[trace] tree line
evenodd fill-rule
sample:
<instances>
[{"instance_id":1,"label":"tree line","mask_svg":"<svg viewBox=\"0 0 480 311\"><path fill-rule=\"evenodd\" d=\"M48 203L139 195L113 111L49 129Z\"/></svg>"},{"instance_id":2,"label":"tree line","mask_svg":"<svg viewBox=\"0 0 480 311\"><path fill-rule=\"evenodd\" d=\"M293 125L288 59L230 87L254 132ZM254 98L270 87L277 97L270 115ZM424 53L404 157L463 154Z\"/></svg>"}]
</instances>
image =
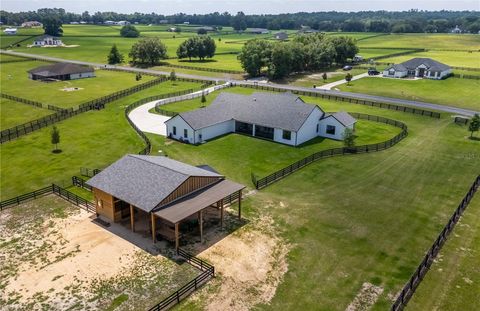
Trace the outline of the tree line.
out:
<instances>
[{"instance_id":1,"label":"tree line","mask_svg":"<svg viewBox=\"0 0 480 311\"><path fill-rule=\"evenodd\" d=\"M267 28L272 30L283 29L298 29L302 26L308 26L315 30L326 31L382 32L386 33L393 32L450 32L457 24L464 32L477 33L480 29L480 13L476 11L432 11L412 10L399 12L381 11L346 12L325 12L281 14L245 15L242 11L234 15L227 12L221 13L217 12L206 14L184 14L166 15L154 13L139 13L125 14L113 12L99 12L91 13L87 11L80 14L67 12L63 9L54 9L46 8L35 11L21 12L14 12L0 11L0 21L8 25L19 25L23 22L31 20L41 21L50 16L57 16L63 23L78 22L83 21L89 23L100 24L108 20L117 21L125 20L133 23L137 22L143 24L158 24L163 23L178 24L186 22L197 25L222 26L231 26L238 30L242 30L246 28Z\"/></svg>"},{"instance_id":2,"label":"tree line","mask_svg":"<svg viewBox=\"0 0 480 311\"><path fill-rule=\"evenodd\" d=\"M272 79L281 79L293 72L311 71L328 68L334 64L342 65L350 59L352 59L359 50L354 39L350 37L341 36L337 37L331 37L321 33L302 35L296 36L291 42L274 42L262 39L256 39L248 41L244 46L238 57L244 70L251 76L255 77L265 73Z\"/></svg>"}]
</instances>

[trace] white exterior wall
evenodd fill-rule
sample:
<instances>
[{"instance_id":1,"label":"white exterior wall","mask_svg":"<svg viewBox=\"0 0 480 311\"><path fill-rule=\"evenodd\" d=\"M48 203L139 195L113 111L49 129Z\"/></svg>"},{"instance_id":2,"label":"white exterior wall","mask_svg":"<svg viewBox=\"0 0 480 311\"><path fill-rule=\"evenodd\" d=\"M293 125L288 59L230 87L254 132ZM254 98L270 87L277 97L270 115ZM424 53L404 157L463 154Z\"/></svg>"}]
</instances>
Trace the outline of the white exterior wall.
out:
<instances>
[{"instance_id":1,"label":"white exterior wall","mask_svg":"<svg viewBox=\"0 0 480 311\"><path fill-rule=\"evenodd\" d=\"M323 116L324 113L323 113L318 107L314 109L305 122L297 132L297 136L296 145L299 145L318 136L318 134L316 130L317 129L317 125L319 121Z\"/></svg>"},{"instance_id":2,"label":"white exterior wall","mask_svg":"<svg viewBox=\"0 0 480 311\"><path fill-rule=\"evenodd\" d=\"M337 140L343 140L343 133L346 127L333 117L328 117L319 121L319 136L320 136ZM334 135L328 134L326 133L327 125L331 125L336 127ZM354 129L354 124L353 124L348 128Z\"/></svg>"},{"instance_id":3,"label":"white exterior wall","mask_svg":"<svg viewBox=\"0 0 480 311\"><path fill-rule=\"evenodd\" d=\"M384 78L385 77L398 78L402 78L407 76L407 71L394 71L394 74L392 75L389 70L385 70L383 73Z\"/></svg>"},{"instance_id":4,"label":"white exterior wall","mask_svg":"<svg viewBox=\"0 0 480 311\"><path fill-rule=\"evenodd\" d=\"M71 74L70 76L71 81L72 80L86 78L95 77L95 76L94 72L88 72L86 73Z\"/></svg>"},{"instance_id":5,"label":"white exterior wall","mask_svg":"<svg viewBox=\"0 0 480 311\"><path fill-rule=\"evenodd\" d=\"M291 132L291 139L289 140L283 139L283 131L282 129L274 128L274 141L285 144L295 146L295 142L297 137L297 133L292 131Z\"/></svg>"},{"instance_id":6,"label":"white exterior wall","mask_svg":"<svg viewBox=\"0 0 480 311\"><path fill-rule=\"evenodd\" d=\"M187 140L191 143L193 143L194 139L194 132L192 128L180 117L176 116L166 121L167 133L166 131L167 136L171 137L178 140L181 138L183 141ZM188 138L184 138L184 129L187 129L188 134ZM173 129L174 125L176 128L176 135L173 134Z\"/></svg>"},{"instance_id":7,"label":"white exterior wall","mask_svg":"<svg viewBox=\"0 0 480 311\"><path fill-rule=\"evenodd\" d=\"M449 69L444 71L443 71L439 73L438 72L432 73L429 71L428 70L428 74L432 74L429 76L424 76L427 78L431 79L435 79L439 80L451 74L451 69Z\"/></svg>"},{"instance_id":8,"label":"white exterior wall","mask_svg":"<svg viewBox=\"0 0 480 311\"><path fill-rule=\"evenodd\" d=\"M236 131L235 130L235 122L234 120L231 120L220 123L204 128L194 131L196 132L196 136L195 143L199 143L205 140L208 140L216 137L222 135ZM201 138L200 140L200 136L201 134Z\"/></svg>"}]
</instances>

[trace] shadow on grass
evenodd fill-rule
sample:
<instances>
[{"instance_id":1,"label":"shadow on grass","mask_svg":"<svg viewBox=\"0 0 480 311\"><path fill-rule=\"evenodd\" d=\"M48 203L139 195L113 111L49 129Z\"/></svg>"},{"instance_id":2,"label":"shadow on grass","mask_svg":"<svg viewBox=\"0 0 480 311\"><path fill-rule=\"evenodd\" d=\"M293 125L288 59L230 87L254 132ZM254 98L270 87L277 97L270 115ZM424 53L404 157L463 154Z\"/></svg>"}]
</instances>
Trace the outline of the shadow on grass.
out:
<instances>
[{"instance_id":1,"label":"shadow on grass","mask_svg":"<svg viewBox=\"0 0 480 311\"><path fill-rule=\"evenodd\" d=\"M480 137L470 137L467 139L475 141L480 141Z\"/></svg>"},{"instance_id":2,"label":"shadow on grass","mask_svg":"<svg viewBox=\"0 0 480 311\"><path fill-rule=\"evenodd\" d=\"M62 150L60 149L56 149L52 151L52 153L57 154L63 153L62 152Z\"/></svg>"},{"instance_id":3,"label":"shadow on grass","mask_svg":"<svg viewBox=\"0 0 480 311\"><path fill-rule=\"evenodd\" d=\"M187 63L185 64L194 63L216 63L217 61L218 60L212 59L206 59L202 60L198 59L194 59L190 60L186 59L187 60L179 60L179 63Z\"/></svg>"}]
</instances>

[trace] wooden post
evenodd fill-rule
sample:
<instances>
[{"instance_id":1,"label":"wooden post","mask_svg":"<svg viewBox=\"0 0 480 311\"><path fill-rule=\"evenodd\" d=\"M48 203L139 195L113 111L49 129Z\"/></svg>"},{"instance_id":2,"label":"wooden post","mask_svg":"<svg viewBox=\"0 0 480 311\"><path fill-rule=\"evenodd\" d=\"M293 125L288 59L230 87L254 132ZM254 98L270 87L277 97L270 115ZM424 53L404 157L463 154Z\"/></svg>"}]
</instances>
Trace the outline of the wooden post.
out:
<instances>
[{"instance_id":1,"label":"wooden post","mask_svg":"<svg viewBox=\"0 0 480 311\"><path fill-rule=\"evenodd\" d=\"M135 226L134 213L134 209L132 205L130 203L130 217L131 229L133 233L135 230Z\"/></svg>"},{"instance_id":2,"label":"wooden post","mask_svg":"<svg viewBox=\"0 0 480 311\"><path fill-rule=\"evenodd\" d=\"M224 211L224 207L223 198L220 202L220 218L221 228L223 228Z\"/></svg>"},{"instance_id":3,"label":"wooden post","mask_svg":"<svg viewBox=\"0 0 480 311\"><path fill-rule=\"evenodd\" d=\"M200 210L198 214L199 219L199 223L200 237L201 243L203 243L203 210Z\"/></svg>"},{"instance_id":4,"label":"wooden post","mask_svg":"<svg viewBox=\"0 0 480 311\"><path fill-rule=\"evenodd\" d=\"M152 237L153 243L156 243L156 221L155 214L153 213L151 213L151 223L152 233Z\"/></svg>"},{"instance_id":5,"label":"wooden post","mask_svg":"<svg viewBox=\"0 0 480 311\"><path fill-rule=\"evenodd\" d=\"M177 222L175 225L175 249L178 250L179 246L179 225Z\"/></svg>"},{"instance_id":6,"label":"wooden post","mask_svg":"<svg viewBox=\"0 0 480 311\"><path fill-rule=\"evenodd\" d=\"M239 191L238 200L238 218L241 219L241 206L242 194L242 190Z\"/></svg>"}]
</instances>

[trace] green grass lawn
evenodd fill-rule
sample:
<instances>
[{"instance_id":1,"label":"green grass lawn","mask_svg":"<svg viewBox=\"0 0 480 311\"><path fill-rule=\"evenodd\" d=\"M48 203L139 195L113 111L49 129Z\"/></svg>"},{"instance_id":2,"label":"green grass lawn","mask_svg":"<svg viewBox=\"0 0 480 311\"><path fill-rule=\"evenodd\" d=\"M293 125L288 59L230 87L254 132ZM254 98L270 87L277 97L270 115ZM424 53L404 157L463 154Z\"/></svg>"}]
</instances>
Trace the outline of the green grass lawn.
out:
<instances>
[{"instance_id":1,"label":"green grass lawn","mask_svg":"<svg viewBox=\"0 0 480 311\"><path fill-rule=\"evenodd\" d=\"M152 80L154 77L146 75L139 81L136 81L135 74L131 73L100 70L95 71L96 77L83 79L46 83L29 79L27 71L40 66L49 65L49 63L34 61L29 62L7 63L1 65L1 89L3 93L62 107L73 107L93 99L113 93L120 90ZM77 87L81 90L73 91L62 91L63 88L70 88Z\"/></svg>"},{"instance_id":2,"label":"green grass lawn","mask_svg":"<svg viewBox=\"0 0 480 311\"><path fill-rule=\"evenodd\" d=\"M313 87L313 85L319 86L330 83L345 79L346 74L349 73L355 76L367 72L367 69L361 69L355 68L349 71L345 71L341 69L337 69L332 71L326 70L328 79L325 82L322 77L323 73L324 72L320 71L315 73L303 74L299 74L288 77L285 81L274 81L277 83L286 83L297 86L306 87Z\"/></svg>"},{"instance_id":3,"label":"green grass lawn","mask_svg":"<svg viewBox=\"0 0 480 311\"><path fill-rule=\"evenodd\" d=\"M46 109L40 108L33 106L1 98L0 101L0 129L2 130L16 126L42 117L56 112Z\"/></svg>"},{"instance_id":4,"label":"green grass lawn","mask_svg":"<svg viewBox=\"0 0 480 311\"><path fill-rule=\"evenodd\" d=\"M58 147L64 151L59 154L53 154L50 139L51 127L42 129L13 141L3 144L1 150L1 200L38 189L54 182L64 185L69 185L71 176L79 174L80 167L103 168L127 153L137 153L144 148L143 143L127 122L124 116L125 107L137 100L150 96L198 87L197 83L185 83L177 81L174 86L170 81L108 104L105 109L98 111L92 111L84 113L56 124L60 132L61 141Z\"/></svg>"},{"instance_id":5,"label":"green grass lawn","mask_svg":"<svg viewBox=\"0 0 480 311\"><path fill-rule=\"evenodd\" d=\"M480 111L480 98L478 95L478 90L480 86L480 80L475 80L455 78L450 78L443 80L431 80L427 79L415 80L394 79L380 78L370 78L368 77L351 82L349 86L345 84L337 87L342 91L353 92L384 96L419 101L448 105Z\"/></svg>"},{"instance_id":6,"label":"green grass lawn","mask_svg":"<svg viewBox=\"0 0 480 311\"><path fill-rule=\"evenodd\" d=\"M300 304L303 310L345 310L365 281L385 289L371 310L387 310L394 296L406 282L476 176L480 165L478 141L469 140L466 127L453 124L449 116L435 119L359 105L304 98L308 102L318 102L326 111L345 110L380 115L405 122L409 127L409 136L391 149L377 153L333 158L318 161L248 198L249 215L254 218L266 214L274 217L277 230L292 247L288 257L288 270L270 305L256 306L257 310L297 310ZM155 143L154 150L164 150L170 157L193 164L207 163L228 177L251 186L250 172L270 172L294 158L271 142L269 148L262 146L268 142L238 135L228 135L197 147L178 143L171 143L158 136L150 135Z\"/></svg>"},{"instance_id":7,"label":"green grass lawn","mask_svg":"<svg viewBox=\"0 0 480 311\"><path fill-rule=\"evenodd\" d=\"M365 39L358 42L360 47L360 48L373 47L413 48L439 49L456 50L480 50L480 37L475 34L416 34L410 33L408 34L393 34Z\"/></svg>"},{"instance_id":8,"label":"green grass lawn","mask_svg":"<svg viewBox=\"0 0 480 311\"><path fill-rule=\"evenodd\" d=\"M361 48L360 46L360 50L358 54L362 56L365 60L367 60L371 58L376 58L376 57L388 55L396 53L406 52L406 50L387 49L377 48L373 49L365 48ZM383 59L380 61L384 61Z\"/></svg>"},{"instance_id":9,"label":"green grass lawn","mask_svg":"<svg viewBox=\"0 0 480 311\"><path fill-rule=\"evenodd\" d=\"M427 274L407 306L406 310L443 310L447 311L462 310L480 310L480 301L477 296L480 291L480 250L480 228L478 225L480 221L480 195L477 193L459 222L452 233Z\"/></svg>"},{"instance_id":10,"label":"green grass lawn","mask_svg":"<svg viewBox=\"0 0 480 311\"><path fill-rule=\"evenodd\" d=\"M432 50L427 52L423 52L406 55L383 59L380 61L384 62L395 63L400 63L408 60L415 57L420 57L431 58L444 63L451 66L461 67L480 68L480 51L471 52L465 51L460 52L448 51L438 51Z\"/></svg>"}]
</instances>

